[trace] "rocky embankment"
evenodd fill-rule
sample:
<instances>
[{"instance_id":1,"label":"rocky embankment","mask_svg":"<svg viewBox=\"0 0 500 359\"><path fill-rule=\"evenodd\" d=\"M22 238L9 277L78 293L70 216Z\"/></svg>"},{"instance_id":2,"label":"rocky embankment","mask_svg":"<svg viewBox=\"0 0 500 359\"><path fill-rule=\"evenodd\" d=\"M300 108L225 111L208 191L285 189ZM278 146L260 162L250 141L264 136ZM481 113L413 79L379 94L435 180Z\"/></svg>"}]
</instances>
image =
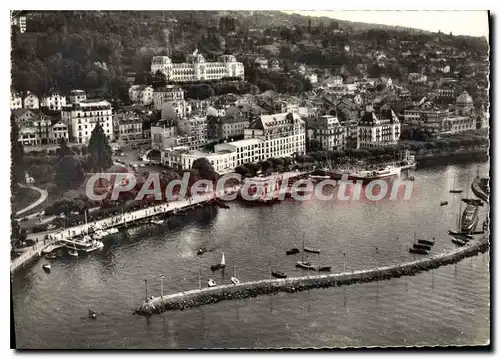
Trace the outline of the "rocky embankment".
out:
<instances>
[{"instance_id":1,"label":"rocky embankment","mask_svg":"<svg viewBox=\"0 0 500 359\"><path fill-rule=\"evenodd\" d=\"M133 314L148 315L161 313L165 311L180 310L216 303L222 301L248 298L281 292L293 293L316 288L324 288L383 280L405 276L411 276L446 265L455 263L465 258L474 256L489 249L489 238L485 236L479 240L475 240L469 244L451 251L430 257L425 257L415 261L389 266L353 272L281 279L273 279L207 288L178 293L161 297L150 297L140 307L135 310Z\"/></svg>"}]
</instances>

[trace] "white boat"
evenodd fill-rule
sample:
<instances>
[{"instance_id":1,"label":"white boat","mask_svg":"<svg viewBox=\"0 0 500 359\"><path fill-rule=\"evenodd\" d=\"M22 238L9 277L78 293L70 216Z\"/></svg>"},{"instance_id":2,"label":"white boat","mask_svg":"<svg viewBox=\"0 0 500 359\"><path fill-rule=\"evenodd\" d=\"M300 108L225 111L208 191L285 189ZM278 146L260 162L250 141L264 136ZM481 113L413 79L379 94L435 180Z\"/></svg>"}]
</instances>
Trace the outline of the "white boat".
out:
<instances>
[{"instance_id":1,"label":"white boat","mask_svg":"<svg viewBox=\"0 0 500 359\"><path fill-rule=\"evenodd\" d=\"M158 219L153 219L150 221L152 224L156 224L159 225L164 223L164 220Z\"/></svg>"},{"instance_id":2,"label":"white boat","mask_svg":"<svg viewBox=\"0 0 500 359\"><path fill-rule=\"evenodd\" d=\"M117 228L113 227L109 229L108 230L108 234L110 235L118 233L120 231Z\"/></svg>"},{"instance_id":3,"label":"white boat","mask_svg":"<svg viewBox=\"0 0 500 359\"><path fill-rule=\"evenodd\" d=\"M105 236L105 232L101 230L99 230L95 232L94 233L92 236L93 239L96 240L103 238Z\"/></svg>"},{"instance_id":4,"label":"white boat","mask_svg":"<svg viewBox=\"0 0 500 359\"><path fill-rule=\"evenodd\" d=\"M100 250L100 249L104 248L104 246L103 242L95 240L93 240L91 246L88 247L83 250L87 253L90 253L96 250Z\"/></svg>"},{"instance_id":5,"label":"white boat","mask_svg":"<svg viewBox=\"0 0 500 359\"><path fill-rule=\"evenodd\" d=\"M222 256L220 264L221 267L225 267L226 265L225 256L223 252L222 255Z\"/></svg>"},{"instance_id":6,"label":"white boat","mask_svg":"<svg viewBox=\"0 0 500 359\"><path fill-rule=\"evenodd\" d=\"M44 270L49 271L51 270L51 265L49 264L44 264L42 267Z\"/></svg>"},{"instance_id":7,"label":"white boat","mask_svg":"<svg viewBox=\"0 0 500 359\"><path fill-rule=\"evenodd\" d=\"M73 249L69 249L68 252L69 255L74 257L78 257L78 252L75 246Z\"/></svg>"},{"instance_id":8,"label":"white boat","mask_svg":"<svg viewBox=\"0 0 500 359\"><path fill-rule=\"evenodd\" d=\"M211 279L208 280L208 285L209 287L213 287L217 285L216 284L215 280Z\"/></svg>"},{"instance_id":9,"label":"white boat","mask_svg":"<svg viewBox=\"0 0 500 359\"><path fill-rule=\"evenodd\" d=\"M230 279L233 284L236 285L240 283L239 279L236 276L236 267L235 265L233 271L233 275Z\"/></svg>"}]
</instances>

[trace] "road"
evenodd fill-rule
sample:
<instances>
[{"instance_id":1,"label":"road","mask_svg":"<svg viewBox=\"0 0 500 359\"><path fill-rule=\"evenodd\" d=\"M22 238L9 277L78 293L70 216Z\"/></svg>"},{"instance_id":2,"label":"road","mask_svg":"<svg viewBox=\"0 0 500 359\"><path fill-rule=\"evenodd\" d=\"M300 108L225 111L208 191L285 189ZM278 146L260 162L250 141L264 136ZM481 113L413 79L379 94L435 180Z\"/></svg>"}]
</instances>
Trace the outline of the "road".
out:
<instances>
[{"instance_id":1,"label":"road","mask_svg":"<svg viewBox=\"0 0 500 359\"><path fill-rule=\"evenodd\" d=\"M19 183L19 186L23 188L29 188L34 190L40 193L40 198L28 206L16 212L16 216L20 215L36 207L42 203L46 200L48 196L48 192L46 190L33 186L27 186Z\"/></svg>"}]
</instances>

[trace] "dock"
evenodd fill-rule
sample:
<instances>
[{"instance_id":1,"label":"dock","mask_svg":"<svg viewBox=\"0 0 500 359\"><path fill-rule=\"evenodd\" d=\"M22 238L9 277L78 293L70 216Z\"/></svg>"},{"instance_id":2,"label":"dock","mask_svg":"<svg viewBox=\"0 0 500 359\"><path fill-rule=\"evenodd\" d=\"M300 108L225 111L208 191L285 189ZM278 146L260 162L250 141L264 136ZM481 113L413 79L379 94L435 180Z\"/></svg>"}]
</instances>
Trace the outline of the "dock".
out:
<instances>
[{"instance_id":1,"label":"dock","mask_svg":"<svg viewBox=\"0 0 500 359\"><path fill-rule=\"evenodd\" d=\"M208 288L198 289L157 297L148 297L133 313L146 316L167 311L180 310L211 304L226 300L242 299L282 292L292 293L317 288L324 288L383 280L405 276L412 276L422 272L432 270L442 266L455 263L465 258L474 256L488 250L489 246L488 236L448 252L435 255L431 257L423 257L417 260L394 265L342 273L307 276L279 279L270 279L217 286Z\"/></svg>"},{"instance_id":2,"label":"dock","mask_svg":"<svg viewBox=\"0 0 500 359\"><path fill-rule=\"evenodd\" d=\"M44 232L29 234L28 238L37 241L36 245L30 248L18 257L14 258L11 262L11 273L41 256L43 250L59 241L67 241L92 231L96 225L103 230L115 227L120 228L135 225L151 217L168 215L172 215L183 212L214 201L225 195L238 192L240 186L236 186L218 191L194 196L189 198L168 202L134 211L121 214L100 220L67 228ZM289 172L285 174L287 178L303 176L306 172Z\"/></svg>"},{"instance_id":3,"label":"dock","mask_svg":"<svg viewBox=\"0 0 500 359\"><path fill-rule=\"evenodd\" d=\"M472 192L478 197L482 200L488 203L489 199L489 195L485 192L483 190L480 185L480 181L481 179L480 177L476 177L472 182L471 187Z\"/></svg>"}]
</instances>

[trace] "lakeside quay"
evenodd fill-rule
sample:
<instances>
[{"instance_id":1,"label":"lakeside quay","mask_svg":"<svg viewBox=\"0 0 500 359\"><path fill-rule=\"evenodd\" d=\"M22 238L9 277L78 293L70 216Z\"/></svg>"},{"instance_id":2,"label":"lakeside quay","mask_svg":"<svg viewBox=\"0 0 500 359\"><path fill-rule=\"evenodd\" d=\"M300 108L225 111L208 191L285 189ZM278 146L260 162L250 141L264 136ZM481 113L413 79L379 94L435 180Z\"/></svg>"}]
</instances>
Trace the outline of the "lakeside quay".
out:
<instances>
[{"instance_id":1,"label":"lakeside quay","mask_svg":"<svg viewBox=\"0 0 500 359\"><path fill-rule=\"evenodd\" d=\"M49 231L29 234L27 238L35 240L36 244L11 261L11 273L21 267L30 263L40 257L43 249L59 241L69 240L73 238L87 233L97 226L101 229L104 230L114 227L122 227L147 218L171 213L175 211L188 209L193 206L206 203L226 194L238 191L241 186L235 186L229 189L225 189L218 192L211 192L184 199L161 204L138 210L114 216L104 219L60 230ZM285 178L292 178L304 175L310 172L287 172L282 175Z\"/></svg>"},{"instance_id":2,"label":"lakeside quay","mask_svg":"<svg viewBox=\"0 0 500 359\"><path fill-rule=\"evenodd\" d=\"M157 297L152 296L146 299L133 313L146 316L167 311L180 310L216 303L227 300L235 300L282 292L288 292L292 293L317 288L324 288L383 280L405 276L413 276L419 273L455 263L465 258L474 256L489 249L489 236L484 236L468 245L443 253L408 262L404 262L399 264L356 271L322 275L305 276L280 279L270 279L217 286L198 289Z\"/></svg>"},{"instance_id":3,"label":"lakeside quay","mask_svg":"<svg viewBox=\"0 0 500 359\"><path fill-rule=\"evenodd\" d=\"M489 202L489 198L488 194L484 192L480 185L480 181L481 179L480 177L476 177L472 182L471 187L472 192L477 196L484 201L488 203Z\"/></svg>"}]
</instances>

